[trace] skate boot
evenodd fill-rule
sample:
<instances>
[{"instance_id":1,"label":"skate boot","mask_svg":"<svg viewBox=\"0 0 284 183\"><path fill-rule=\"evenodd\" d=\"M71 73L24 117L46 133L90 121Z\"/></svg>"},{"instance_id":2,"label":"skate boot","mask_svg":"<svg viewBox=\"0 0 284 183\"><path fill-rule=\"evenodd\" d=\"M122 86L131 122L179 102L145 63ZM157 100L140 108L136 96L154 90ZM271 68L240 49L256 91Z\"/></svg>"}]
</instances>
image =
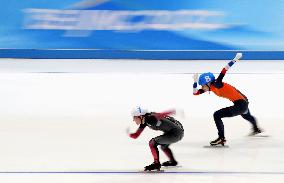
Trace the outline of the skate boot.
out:
<instances>
[{"instance_id":1,"label":"skate boot","mask_svg":"<svg viewBox=\"0 0 284 183\"><path fill-rule=\"evenodd\" d=\"M162 164L158 163L153 162L153 163L149 165L144 167L144 171L150 171L155 170L160 171L161 165Z\"/></svg>"},{"instance_id":2,"label":"skate boot","mask_svg":"<svg viewBox=\"0 0 284 183\"><path fill-rule=\"evenodd\" d=\"M254 129L253 130L248 136L254 136L258 134L263 132L264 131L258 128Z\"/></svg>"},{"instance_id":3,"label":"skate boot","mask_svg":"<svg viewBox=\"0 0 284 183\"><path fill-rule=\"evenodd\" d=\"M177 161L173 160L174 161L167 161L162 163L162 166L176 166L178 164Z\"/></svg>"},{"instance_id":4,"label":"skate boot","mask_svg":"<svg viewBox=\"0 0 284 183\"><path fill-rule=\"evenodd\" d=\"M222 145L223 147L226 142L226 139L225 138L221 138L219 137L215 140L210 142L210 145L213 146Z\"/></svg>"}]
</instances>

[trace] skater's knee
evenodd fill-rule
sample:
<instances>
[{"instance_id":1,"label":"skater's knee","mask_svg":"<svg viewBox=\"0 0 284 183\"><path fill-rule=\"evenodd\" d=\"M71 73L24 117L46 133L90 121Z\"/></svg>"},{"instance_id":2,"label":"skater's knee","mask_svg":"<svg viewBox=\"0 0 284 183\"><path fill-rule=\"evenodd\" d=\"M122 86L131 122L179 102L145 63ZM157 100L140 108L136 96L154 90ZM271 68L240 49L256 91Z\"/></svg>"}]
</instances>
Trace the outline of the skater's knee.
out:
<instances>
[{"instance_id":1,"label":"skater's knee","mask_svg":"<svg viewBox=\"0 0 284 183\"><path fill-rule=\"evenodd\" d=\"M248 121L252 123L256 123L256 118L254 116L248 115L242 115L243 118Z\"/></svg>"},{"instance_id":2,"label":"skater's knee","mask_svg":"<svg viewBox=\"0 0 284 183\"><path fill-rule=\"evenodd\" d=\"M221 119L222 116L220 111L215 111L217 112L214 112L213 116L215 120L217 119Z\"/></svg>"},{"instance_id":3,"label":"skater's knee","mask_svg":"<svg viewBox=\"0 0 284 183\"><path fill-rule=\"evenodd\" d=\"M161 149L163 150L168 149L168 145L161 145Z\"/></svg>"},{"instance_id":4,"label":"skater's knee","mask_svg":"<svg viewBox=\"0 0 284 183\"><path fill-rule=\"evenodd\" d=\"M247 120L251 119L248 115L244 114L240 115L245 119Z\"/></svg>"},{"instance_id":5,"label":"skater's knee","mask_svg":"<svg viewBox=\"0 0 284 183\"><path fill-rule=\"evenodd\" d=\"M149 142L149 146L152 147L158 146L158 144L154 138L152 138Z\"/></svg>"}]
</instances>

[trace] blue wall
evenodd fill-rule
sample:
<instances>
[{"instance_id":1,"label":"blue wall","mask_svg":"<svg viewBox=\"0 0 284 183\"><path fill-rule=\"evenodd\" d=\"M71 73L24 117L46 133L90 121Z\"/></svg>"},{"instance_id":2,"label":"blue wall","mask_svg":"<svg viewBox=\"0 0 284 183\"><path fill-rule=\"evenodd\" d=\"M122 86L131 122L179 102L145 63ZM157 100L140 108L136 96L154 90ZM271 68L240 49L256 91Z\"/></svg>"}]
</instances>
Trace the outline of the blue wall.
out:
<instances>
[{"instance_id":1,"label":"blue wall","mask_svg":"<svg viewBox=\"0 0 284 183\"><path fill-rule=\"evenodd\" d=\"M22 58L45 59L45 58L52 59L130 59L163 60L228 60L234 57L237 51L173 51L156 51L152 50L150 51L145 51L109 50L47 50L25 49L2 49L0 52L0 58ZM241 51L243 54L243 60L284 60L284 51Z\"/></svg>"},{"instance_id":2,"label":"blue wall","mask_svg":"<svg viewBox=\"0 0 284 183\"><path fill-rule=\"evenodd\" d=\"M32 0L26 1L11 0L1 2L0 11L0 57L35 58L53 58L53 54L60 58L112 58L171 59L218 59L226 57L228 53L238 50L247 51L247 59L259 59L263 58L274 59L283 59L281 51L284 51L284 25L282 21L284 17L284 0L273 1L269 0L204 0L200 1L194 0L181 0L177 1L167 0L72 0L65 1L47 0ZM53 49L85 49L74 51L59 51ZM153 51L132 51L130 50L155 50ZM215 53L207 51L224 51ZM192 50L190 51L175 51L177 50Z\"/></svg>"}]
</instances>

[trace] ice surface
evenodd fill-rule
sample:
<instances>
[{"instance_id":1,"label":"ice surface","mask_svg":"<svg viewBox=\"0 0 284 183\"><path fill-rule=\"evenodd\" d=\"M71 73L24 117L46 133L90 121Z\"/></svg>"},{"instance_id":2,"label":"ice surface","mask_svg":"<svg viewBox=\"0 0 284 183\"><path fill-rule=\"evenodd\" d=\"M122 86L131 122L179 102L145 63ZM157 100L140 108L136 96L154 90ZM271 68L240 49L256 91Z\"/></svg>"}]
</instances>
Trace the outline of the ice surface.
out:
<instances>
[{"instance_id":1,"label":"ice surface","mask_svg":"<svg viewBox=\"0 0 284 183\"><path fill-rule=\"evenodd\" d=\"M180 182L220 183L255 182L284 182L284 125L283 108L284 98L282 94L284 79L284 61L241 61L235 64L223 80L233 85L249 97L251 113L257 117L260 125L270 137L266 138L250 138L246 136L250 131L250 125L240 117L224 119L227 143L231 148L219 149L210 149L202 147L217 137L216 130L212 115L215 110L231 105L229 101L216 97L213 93L196 96L192 96L192 73L208 71L218 74L228 61L169 61L79 60L25 60L3 59L0 63L0 142L1 146L0 157L0 182L39 182L43 183L60 182L78 182L82 183L105 182L161 182L165 183ZM182 168L169 170L164 174L147 174L135 173L153 161L148 146L148 140L161 133L146 129L138 140L129 139L126 133L127 126L133 131L138 127L133 123L129 114L132 107L138 105L146 106L151 110L160 111L172 108L183 109L185 116L179 114L175 116L183 123L185 130L185 137L178 143L171 146ZM167 160L161 152L161 161Z\"/></svg>"}]
</instances>

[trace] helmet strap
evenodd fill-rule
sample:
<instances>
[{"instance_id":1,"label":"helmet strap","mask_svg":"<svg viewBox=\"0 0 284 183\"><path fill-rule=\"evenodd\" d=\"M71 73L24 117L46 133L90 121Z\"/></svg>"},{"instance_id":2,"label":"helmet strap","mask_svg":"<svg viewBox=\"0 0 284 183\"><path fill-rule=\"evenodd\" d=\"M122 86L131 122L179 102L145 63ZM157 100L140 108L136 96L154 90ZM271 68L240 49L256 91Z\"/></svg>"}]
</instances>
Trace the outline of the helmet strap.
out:
<instances>
[{"instance_id":1,"label":"helmet strap","mask_svg":"<svg viewBox=\"0 0 284 183\"><path fill-rule=\"evenodd\" d=\"M206 84L206 85L209 89L209 93L211 90L211 88L209 84Z\"/></svg>"},{"instance_id":2,"label":"helmet strap","mask_svg":"<svg viewBox=\"0 0 284 183\"><path fill-rule=\"evenodd\" d=\"M142 116L138 117L141 119L141 123L144 124L145 122L145 118Z\"/></svg>"}]
</instances>

